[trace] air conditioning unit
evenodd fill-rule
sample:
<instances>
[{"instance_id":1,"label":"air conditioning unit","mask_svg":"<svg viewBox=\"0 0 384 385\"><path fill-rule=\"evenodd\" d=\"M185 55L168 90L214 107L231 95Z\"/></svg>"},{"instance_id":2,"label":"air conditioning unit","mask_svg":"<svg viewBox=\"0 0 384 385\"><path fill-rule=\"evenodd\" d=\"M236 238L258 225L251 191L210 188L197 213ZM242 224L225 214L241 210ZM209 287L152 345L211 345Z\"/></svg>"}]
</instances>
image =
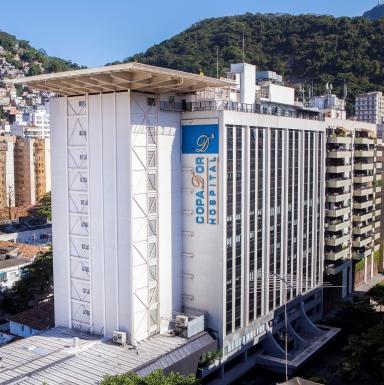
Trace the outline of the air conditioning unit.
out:
<instances>
[{"instance_id":1,"label":"air conditioning unit","mask_svg":"<svg viewBox=\"0 0 384 385\"><path fill-rule=\"evenodd\" d=\"M118 331L114 331L113 334L113 339L112 337L113 342L117 344L124 345L127 343L127 334L126 332Z\"/></svg>"},{"instance_id":2,"label":"air conditioning unit","mask_svg":"<svg viewBox=\"0 0 384 385\"><path fill-rule=\"evenodd\" d=\"M188 324L188 316L182 315L177 315L176 318L176 327L181 328L187 328Z\"/></svg>"}]
</instances>

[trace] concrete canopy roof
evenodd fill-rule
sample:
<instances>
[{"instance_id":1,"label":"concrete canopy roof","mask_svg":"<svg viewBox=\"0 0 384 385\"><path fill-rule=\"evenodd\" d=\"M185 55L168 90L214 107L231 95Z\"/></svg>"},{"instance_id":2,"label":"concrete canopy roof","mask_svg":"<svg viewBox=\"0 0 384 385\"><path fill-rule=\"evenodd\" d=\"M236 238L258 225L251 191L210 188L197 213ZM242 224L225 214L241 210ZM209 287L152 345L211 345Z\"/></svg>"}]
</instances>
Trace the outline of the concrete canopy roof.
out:
<instances>
[{"instance_id":1,"label":"concrete canopy roof","mask_svg":"<svg viewBox=\"0 0 384 385\"><path fill-rule=\"evenodd\" d=\"M209 87L227 87L233 85L233 81L213 78L200 75L142 64L140 63L132 62L130 63L120 64L96 68L76 70L7 80L5 82L9 84L22 84L35 89L52 92L65 96L71 96L96 93L116 92L120 91L133 90L158 94L170 92L191 92Z\"/></svg>"}]
</instances>

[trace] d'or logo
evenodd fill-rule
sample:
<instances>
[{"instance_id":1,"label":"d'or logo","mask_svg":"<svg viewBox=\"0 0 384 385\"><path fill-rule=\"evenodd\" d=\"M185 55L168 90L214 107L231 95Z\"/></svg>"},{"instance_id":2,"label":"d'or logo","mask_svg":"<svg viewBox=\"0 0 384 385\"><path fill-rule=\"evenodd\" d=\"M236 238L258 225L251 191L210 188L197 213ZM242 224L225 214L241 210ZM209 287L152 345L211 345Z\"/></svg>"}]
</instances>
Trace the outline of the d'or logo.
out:
<instances>
[{"instance_id":1,"label":"d'or logo","mask_svg":"<svg viewBox=\"0 0 384 385\"><path fill-rule=\"evenodd\" d=\"M211 136L206 135L202 135L198 138L196 143L197 147L196 152L201 153L203 153L207 151L211 142L214 138L214 135L213 132Z\"/></svg>"},{"instance_id":2,"label":"d'or logo","mask_svg":"<svg viewBox=\"0 0 384 385\"><path fill-rule=\"evenodd\" d=\"M197 175L193 172L192 173L192 185L196 188L204 188L204 180L201 176Z\"/></svg>"}]
</instances>

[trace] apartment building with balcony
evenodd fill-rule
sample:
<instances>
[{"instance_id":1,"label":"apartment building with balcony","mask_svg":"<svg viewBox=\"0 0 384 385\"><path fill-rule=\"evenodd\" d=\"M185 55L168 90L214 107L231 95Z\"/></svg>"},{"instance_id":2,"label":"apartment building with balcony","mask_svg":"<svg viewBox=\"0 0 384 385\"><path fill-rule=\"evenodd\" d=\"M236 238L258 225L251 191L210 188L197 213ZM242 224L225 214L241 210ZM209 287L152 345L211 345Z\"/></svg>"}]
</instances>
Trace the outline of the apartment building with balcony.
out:
<instances>
[{"instance_id":1,"label":"apartment building with balcony","mask_svg":"<svg viewBox=\"0 0 384 385\"><path fill-rule=\"evenodd\" d=\"M377 91L375 92L371 92L357 96L355 103L355 114L356 120L376 124L384 124L384 98L382 92Z\"/></svg>"},{"instance_id":2,"label":"apartment building with balcony","mask_svg":"<svg viewBox=\"0 0 384 385\"><path fill-rule=\"evenodd\" d=\"M381 156L380 141L377 137L377 129L376 125L358 122L326 119L327 133L326 188L325 262L325 270L328 280L336 287L325 294L329 308L344 297L352 292L354 287L371 279L378 271L380 248L380 223L379 219L381 202L381 164L379 160Z\"/></svg>"},{"instance_id":3,"label":"apartment building with balcony","mask_svg":"<svg viewBox=\"0 0 384 385\"><path fill-rule=\"evenodd\" d=\"M14 175L15 185L14 194L16 206L29 205L35 205L45 194L51 190L50 148L50 141L46 139L30 139L18 137L15 139L14 152Z\"/></svg>"}]
</instances>

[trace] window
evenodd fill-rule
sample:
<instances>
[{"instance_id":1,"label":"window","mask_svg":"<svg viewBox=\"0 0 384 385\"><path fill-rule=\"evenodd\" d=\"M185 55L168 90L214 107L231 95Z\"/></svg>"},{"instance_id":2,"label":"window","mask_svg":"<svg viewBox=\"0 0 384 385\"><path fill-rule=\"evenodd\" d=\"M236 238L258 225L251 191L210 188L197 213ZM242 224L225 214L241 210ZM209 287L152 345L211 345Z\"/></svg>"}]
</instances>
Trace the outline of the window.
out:
<instances>
[{"instance_id":1,"label":"window","mask_svg":"<svg viewBox=\"0 0 384 385\"><path fill-rule=\"evenodd\" d=\"M148 272L149 274L149 281L152 282L156 282L157 280L157 265L150 265L149 268Z\"/></svg>"},{"instance_id":2,"label":"window","mask_svg":"<svg viewBox=\"0 0 384 385\"><path fill-rule=\"evenodd\" d=\"M156 174L148 174L148 187L147 185L148 191L156 191Z\"/></svg>"},{"instance_id":3,"label":"window","mask_svg":"<svg viewBox=\"0 0 384 385\"><path fill-rule=\"evenodd\" d=\"M87 154L80 154L80 158L79 156L80 160L86 160L87 158Z\"/></svg>"},{"instance_id":4,"label":"window","mask_svg":"<svg viewBox=\"0 0 384 385\"><path fill-rule=\"evenodd\" d=\"M88 205L88 200L81 200L81 205L84 206Z\"/></svg>"},{"instance_id":5,"label":"window","mask_svg":"<svg viewBox=\"0 0 384 385\"><path fill-rule=\"evenodd\" d=\"M82 244L81 246L83 250L88 250L89 249L89 245L87 244Z\"/></svg>"},{"instance_id":6,"label":"window","mask_svg":"<svg viewBox=\"0 0 384 385\"><path fill-rule=\"evenodd\" d=\"M88 179L86 178L88 177L80 176L80 182L85 183L87 183Z\"/></svg>"},{"instance_id":7,"label":"window","mask_svg":"<svg viewBox=\"0 0 384 385\"><path fill-rule=\"evenodd\" d=\"M150 145L156 145L157 141L156 134L156 127L148 127L147 130L147 144Z\"/></svg>"},{"instance_id":8,"label":"window","mask_svg":"<svg viewBox=\"0 0 384 385\"><path fill-rule=\"evenodd\" d=\"M158 310L157 308L150 310L150 327L157 326L158 320Z\"/></svg>"},{"instance_id":9,"label":"window","mask_svg":"<svg viewBox=\"0 0 384 385\"><path fill-rule=\"evenodd\" d=\"M82 100L83 101L79 101L79 107L86 107L86 101Z\"/></svg>"},{"instance_id":10,"label":"window","mask_svg":"<svg viewBox=\"0 0 384 385\"><path fill-rule=\"evenodd\" d=\"M157 221L156 219L152 219L148 221L148 235L149 237L158 235L157 234Z\"/></svg>"},{"instance_id":11,"label":"window","mask_svg":"<svg viewBox=\"0 0 384 385\"><path fill-rule=\"evenodd\" d=\"M157 258L156 247L156 243L154 242L150 242L148 245L148 257L150 260L155 259Z\"/></svg>"},{"instance_id":12,"label":"window","mask_svg":"<svg viewBox=\"0 0 384 385\"><path fill-rule=\"evenodd\" d=\"M149 197L148 200L148 212L151 214L155 214L157 211L156 197Z\"/></svg>"},{"instance_id":13,"label":"window","mask_svg":"<svg viewBox=\"0 0 384 385\"><path fill-rule=\"evenodd\" d=\"M153 97L148 97L147 100L147 104L150 106L155 106L156 104L156 99Z\"/></svg>"},{"instance_id":14,"label":"window","mask_svg":"<svg viewBox=\"0 0 384 385\"><path fill-rule=\"evenodd\" d=\"M156 160L156 152L153 150L149 150L147 153L147 167L150 168L155 168L157 163Z\"/></svg>"}]
</instances>

